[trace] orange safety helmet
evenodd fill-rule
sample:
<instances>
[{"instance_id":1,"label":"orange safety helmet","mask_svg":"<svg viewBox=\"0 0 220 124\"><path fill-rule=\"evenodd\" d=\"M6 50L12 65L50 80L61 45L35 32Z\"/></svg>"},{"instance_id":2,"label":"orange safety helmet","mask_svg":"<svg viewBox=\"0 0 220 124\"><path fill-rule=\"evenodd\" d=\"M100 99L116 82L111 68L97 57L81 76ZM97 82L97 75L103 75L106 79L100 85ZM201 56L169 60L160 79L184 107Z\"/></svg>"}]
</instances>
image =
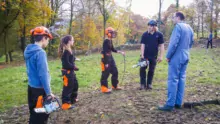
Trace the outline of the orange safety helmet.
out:
<instances>
[{"instance_id":1,"label":"orange safety helmet","mask_svg":"<svg viewBox=\"0 0 220 124\"><path fill-rule=\"evenodd\" d=\"M106 28L105 33L108 37L112 37L112 33L115 33L116 35L116 31L111 27L107 27L109 28Z\"/></svg>"},{"instance_id":2,"label":"orange safety helmet","mask_svg":"<svg viewBox=\"0 0 220 124\"><path fill-rule=\"evenodd\" d=\"M49 37L49 39L52 39L53 38L51 33L50 32L46 27L42 26L39 26L35 28L30 31L31 35L35 36L38 35L45 35Z\"/></svg>"}]
</instances>

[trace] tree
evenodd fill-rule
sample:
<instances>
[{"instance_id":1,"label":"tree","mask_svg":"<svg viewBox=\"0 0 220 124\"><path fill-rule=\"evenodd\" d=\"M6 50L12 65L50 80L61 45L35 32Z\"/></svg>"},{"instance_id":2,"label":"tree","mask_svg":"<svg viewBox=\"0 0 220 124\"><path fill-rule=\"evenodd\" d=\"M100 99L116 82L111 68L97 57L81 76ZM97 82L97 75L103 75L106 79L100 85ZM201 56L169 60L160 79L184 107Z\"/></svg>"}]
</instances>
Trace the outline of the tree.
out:
<instances>
[{"instance_id":1,"label":"tree","mask_svg":"<svg viewBox=\"0 0 220 124\"><path fill-rule=\"evenodd\" d=\"M201 8L201 13L202 17L201 15L202 19L202 23L201 21L202 25L202 37L204 37L204 16L205 12L204 14L205 10L207 10L207 7L204 0L202 0L200 3L199 8Z\"/></svg>"},{"instance_id":2,"label":"tree","mask_svg":"<svg viewBox=\"0 0 220 124\"><path fill-rule=\"evenodd\" d=\"M128 20L129 19L128 27L129 27L128 31L127 32L129 36L130 34L129 28L130 30L131 17L132 11L131 10L132 4L132 0L128 1L130 0L126 1L129 3L128 10L129 16Z\"/></svg>"},{"instance_id":3,"label":"tree","mask_svg":"<svg viewBox=\"0 0 220 124\"><path fill-rule=\"evenodd\" d=\"M27 36L30 36L30 30L35 27L40 25L44 25L48 23L50 19L51 14L51 10L47 4L44 0L37 1L31 0L21 0L20 6L19 9L21 11L17 19L19 24L19 33L21 44L20 49L24 52L26 46L26 42ZM37 6L39 7L36 7Z\"/></svg>"},{"instance_id":4,"label":"tree","mask_svg":"<svg viewBox=\"0 0 220 124\"><path fill-rule=\"evenodd\" d=\"M220 11L220 0L214 0L213 3L214 1L213 5L214 4L213 8L214 7L215 18L214 31L215 32L214 37L217 38L218 37L218 33L219 23L218 23Z\"/></svg>"},{"instance_id":5,"label":"tree","mask_svg":"<svg viewBox=\"0 0 220 124\"><path fill-rule=\"evenodd\" d=\"M179 0L176 0L176 11L180 10L179 9Z\"/></svg>"},{"instance_id":6,"label":"tree","mask_svg":"<svg viewBox=\"0 0 220 124\"><path fill-rule=\"evenodd\" d=\"M2 17L1 23L2 25L3 23L2 28L0 31L0 36L4 34L7 29L11 27L11 24L12 26L14 22L17 18L20 12L20 11L16 5L16 4L20 4L19 3L7 1L8 0L3 0L3 2L1 2L1 10L0 12L2 13L0 13Z\"/></svg>"},{"instance_id":7,"label":"tree","mask_svg":"<svg viewBox=\"0 0 220 124\"><path fill-rule=\"evenodd\" d=\"M79 12L81 15L83 20L81 20L81 29L82 29L84 33L82 33L83 40L87 43L85 44L90 44L90 46L94 46L98 44L99 44L100 37L99 34L98 30L95 23L95 18L93 17L98 16L100 15L96 14L97 12L98 14L98 9L96 5L96 0L81 0L82 8ZM93 36L88 36L88 34L90 34ZM95 37L96 38L96 42L95 39L92 39ZM90 48L91 47L87 48L90 49Z\"/></svg>"},{"instance_id":8,"label":"tree","mask_svg":"<svg viewBox=\"0 0 220 124\"><path fill-rule=\"evenodd\" d=\"M210 16L211 14L210 19L210 32L214 32L213 31L214 28L215 36L213 37L217 38L218 23L218 21L220 10L219 3L220 5L220 0L213 0L209 1L207 0L208 6L209 4L210 12ZM215 15L216 16L213 16L213 12Z\"/></svg>"},{"instance_id":9,"label":"tree","mask_svg":"<svg viewBox=\"0 0 220 124\"><path fill-rule=\"evenodd\" d=\"M59 11L61 7L67 0L48 0L48 8L50 6L52 12L51 13L50 21L48 21L47 26L50 27L54 26L56 19L57 21ZM48 51L48 55L51 55L52 44L53 43L49 42Z\"/></svg>"},{"instance_id":10,"label":"tree","mask_svg":"<svg viewBox=\"0 0 220 124\"><path fill-rule=\"evenodd\" d=\"M110 15L108 21L107 20L107 25L112 26L110 27L114 27L117 32L118 35L117 36L115 40L116 40L116 45L120 45L126 42L126 38L125 36L127 33L129 25L128 24L129 22L127 21L129 18L130 13L129 13L128 9L125 9L121 7L116 6L118 7L114 7L116 8L114 9L118 11L114 11L108 14Z\"/></svg>"},{"instance_id":11,"label":"tree","mask_svg":"<svg viewBox=\"0 0 220 124\"><path fill-rule=\"evenodd\" d=\"M11 32L10 32L20 12L20 11L18 8L20 7L16 5L18 4L19 6L19 1L9 1L3 0L1 3L2 7L1 5L0 18L1 16L0 25L1 23L0 30L0 36L2 40L0 41L3 41L4 53L6 57L6 63L9 63L9 53L11 50L10 51L11 46L7 40L7 39ZM12 59L11 60L12 62Z\"/></svg>"},{"instance_id":12,"label":"tree","mask_svg":"<svg viewBox=\"0 0 220 124\"><path fill-rule=\"evenodd\" d=\"M53 26L55 22L55 21L58 17L58 15L60 8L67 0L49 0L48 2L50 3L51 9L53 13L51 15L51 20L49 24L49 26Z\"/></svg>"},{"instance_id":13,"label":"tree","mask_svg":"<svg viewBox=\"0 0 220 124\"><path fill-rule=\"evenodd\" d=\"M92 18L86 17L85 21L84 22L84 26L83 30L84 38L83 38L86 43L87 44L91 43L91 46L94 46L101 40L99 35L97 34L99 34L97 28L96 30L96 26L93 20L90 19Z\"/></svg>"},{"instance_id":14,"label":"tree","mask_svg":"<svg viewBox=\"0 0 220 124\"><path fill-rule=\"evenodd\" d=\"M104 29L103 34L103 40L105 40L105 35L106 23L109 17L108 11L107 10L107 6L106 8L107 4L110 2L106 3L108 2L105 0L97 0L96 3L98 6L103 17L103 31Z\"/></svg>"},{"instance_id":15,"label":"tree","mask_svg":"<svg viewBox=\"0 0 220 124\"><path fill-rule=\"evenodd\" d=\"M73 16L74 4L75 0L70 0L70 16L69 29L69 34L71 34L72 30L72 26Z\"/></svg>"},{"instance_id":16,"label":"tree","mask_svg":"<svg viewBox=\"0 0 220 124\"><path fill-rule=\"evenodd\" d=\"M195 31L196 31L195 27L196 15L196 9L195 11L196 5L193 3L191 4L187 7L180 8L182 9L180 10L184 12L186 17L186 21L189 22L189 23L193 29Z\"/></svg>"},{"instance_id":17,"label":"tree","mask_svg":"<svg viewBox=\"0 0 220 124\"><path fill-rule=\"evenodd\" d=\"M159 8L158 21L158 28L160 32L160 26L162 22L161 19L161 11L162 5L164 0L159 0Z\"/></svg>"},{"instance_id":18,"label":"tree","mask_svg":"<svg viewBox=\"0 0 220 124\"><path fill-rule=\"evenodd\" d=\"M175 4L171 4L166 11L165 11L160 15L162 15L161 19L164 24L165 25L161 25L160 30L164 35L164 38L168 40L172 32L173 26L172 20L171 19L173 15L173 13L177 12L176 11L176 7Z\"/></svg>"},{"instance_id":19,"label":"tree","mask_svg":"<svg viewBox=\"0 0 220 124\"><path fill-rule=\"evenodd\" d=\"M131 40L136 41L137 41L137 38L138 40L147 29L147 24L149 20L149 19L146 18L140 15L134 14L131 15L131 21L132 19L130 26L129 25L131 32L131 36L130 34Z\"/></svg>"},{"instance_id":20,"label":"tree","mask_svg":"<svg viewBox=\"0 0 220 124\"><path fill-rule=\"evenodd\" d=\"M200 1L198 0L194 0L194 2L196 6L196 12L197 18L196 16L197 20L197 28L196 29L197 39L199 39L200 23L200 16L201 10L199 4L200 6Z\"/></svg>"},{"instance_id":21,"label":"tree","mask_svg":"<svg viewBox=\"0 0 220 124\"><path fill-rule=\"evenodd\" d=\"M210 32L213 32L213 3L214 5L213 0L211 0L211 23L210 21L211 25L210 23L211 29L210 27Z\"/></svg>"}]
</instances>

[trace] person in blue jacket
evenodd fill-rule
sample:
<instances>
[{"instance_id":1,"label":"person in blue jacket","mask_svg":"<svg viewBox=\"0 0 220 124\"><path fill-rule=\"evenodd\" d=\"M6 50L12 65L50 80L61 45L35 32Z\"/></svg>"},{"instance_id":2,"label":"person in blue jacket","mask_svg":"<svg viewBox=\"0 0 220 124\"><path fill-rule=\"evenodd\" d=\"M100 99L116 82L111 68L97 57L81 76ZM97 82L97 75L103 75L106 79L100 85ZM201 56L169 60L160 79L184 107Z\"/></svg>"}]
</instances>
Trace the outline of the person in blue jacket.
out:
<instances>
[{"instance_id":1,"label":"person in blue jacket","mask_svg":"<svg viewBox=\"0 0 220 124\"><path fill-rule=\"evenodd\" d=\"M31 36L33 37L34 43L27 46L24 52L24 56L26 64L28 80L28 103L30 116L29 119L29 124L46 124L48 120L49 116L49 114L43 113L36 113L33 108L41 108L43 107L42 102L44 98L51 99L55 97L52 93L50 86L50 76L48 66L46 52L42 49L45 48L48 44L50 39L52 39L52 35L50 33L48 29L42 26L39 26L31 30Z\"/></svg>"},{"instance_id":2,"label":"person in blue jacket","mask_svg":"<svg viewBox=\"0 0 220 124\"><path fill-rule=\"evenodd\" d=\"M168 71L168 84L167 82L168 88L168 92L167 94L168 98L165 105L161 107L158 107L159 110L166 111L171 111L175 108L181 108L182 102L183 102L185 86L186 72L187 67L189 60L190 53L189 53L193 43L193 37L194 33L191 27L187 24L183 22L185 18L184 14L181 12L176 12L173 17L173 21L175 25L171 36L170 41L168 48L166 57L169 64Z\"/></svg>"},{"instance_id":3,"label":"person in blue jacket","mask_svg":"<svg viewBox=\"0 0 220 124\"><path fill-rule=\"evenodd\" d=\"M209 43L211 46L211 50L213 48L212 41L213 37L212 32L210 32L207 44L207 50L209 47Z\"/></svg>"}]
</instances>

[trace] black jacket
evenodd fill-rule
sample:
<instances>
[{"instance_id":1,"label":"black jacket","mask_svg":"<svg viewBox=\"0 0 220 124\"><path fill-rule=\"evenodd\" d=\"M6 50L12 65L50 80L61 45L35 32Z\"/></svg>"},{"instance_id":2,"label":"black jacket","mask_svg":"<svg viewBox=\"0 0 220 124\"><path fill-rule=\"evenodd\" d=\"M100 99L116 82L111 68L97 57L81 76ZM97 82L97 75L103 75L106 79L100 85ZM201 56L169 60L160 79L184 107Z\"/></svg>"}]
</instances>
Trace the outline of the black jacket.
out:
<instances>
[{"instance_id":1,"label":"black jacket","mask_svg":"<svg viewBox=\"0 0 220 124\"><path fill-rule=\"evenodd\" d=\"M65 50L61 58L62 64L62 68L68 70L74 70L75 66L75 57L67 50Z\"/></svg>"},{"instance_id":2,"label":"black jacket","mask_svg":"<svg viewBox=\"0 0 220 124\"><path fill-rule=\"evenodd\" d=\"M105 39L103 45L103 49L102 54L104 55L103 62L105 64L109 64L109 57L111 57L111 52L113 52L117 53L117 51L114 47L112 41L113 40Z\"/></svg>"}]
</instances>

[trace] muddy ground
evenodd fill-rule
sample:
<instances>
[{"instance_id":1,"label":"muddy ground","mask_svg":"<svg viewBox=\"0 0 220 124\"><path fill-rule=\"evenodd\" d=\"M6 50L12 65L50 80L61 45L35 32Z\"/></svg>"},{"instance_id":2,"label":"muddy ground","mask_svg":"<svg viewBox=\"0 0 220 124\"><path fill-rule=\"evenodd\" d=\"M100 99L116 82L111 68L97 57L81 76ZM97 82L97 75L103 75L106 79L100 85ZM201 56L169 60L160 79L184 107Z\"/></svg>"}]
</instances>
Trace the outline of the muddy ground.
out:
<instances>
[{"instance_id":1,"label":"muddy ground","mask_svg":"<svg viewBox=\"0 0 220 124\"><path fill-rule=\"evenodd\" d=\"M156 123L163 124L220 124L220 105L208 105L194 108L190 109L183 108L182 110L177 109L172 112L162 112L157 110L157 106L160 104L164 104L166 100L166 89L155 87L152 91L138 90L137 89L140 85L136 82L131 82L124 85L122 91L116 91L111 94L102 94L99 90L95 90L92 88L87 91L79 91L79 101L76 105L76 108L72 110L55 112L51 114L49 120L48 124L158 124ZM220 99L216 94L220 93L220 89L219 85L214 85L200 84L190 84L186 86L185 101L186 102L190 101L191 102L201 101L205 99ZM27 105L17 107L13 108L4 113L0 113L0 124L27 124L29 116L28 109Z\"/></svg>"},{"instance_id":2,"label":"muddy ground","mask_svg":"<svg viewBox=\"0 0 220 124\"><path fill-rule=\"evenodd\" d=\"M166 124L205 124L209 123L216 124L220 124L220 105L213 105L203 106L191 109L187 109L175 110L172 112L162 112L157 110L157 106L164 103L166 99L166 88L156 88L151 91L146 91L144 90L140 91L136 89L140 85L137 83L132 82L123 86L124 90L120 91L116 91L111 94L103 94L98 90L86 92L80 92L79 97L80 101L76 104L76 108L72 110L62 111L52 113L49 119L49 124L151 124L155 123ZM217 99L216 92L220 92L220 88L213 85L209 85L200 84L188 86L185 97L185 101L197 101L207 99ZM28 117L29 115L27 105L17 107L5 113L2 113L0 117L1 118L0 123L11 124L24 124L28 123Z\"/></svg>"}]
</instances>

